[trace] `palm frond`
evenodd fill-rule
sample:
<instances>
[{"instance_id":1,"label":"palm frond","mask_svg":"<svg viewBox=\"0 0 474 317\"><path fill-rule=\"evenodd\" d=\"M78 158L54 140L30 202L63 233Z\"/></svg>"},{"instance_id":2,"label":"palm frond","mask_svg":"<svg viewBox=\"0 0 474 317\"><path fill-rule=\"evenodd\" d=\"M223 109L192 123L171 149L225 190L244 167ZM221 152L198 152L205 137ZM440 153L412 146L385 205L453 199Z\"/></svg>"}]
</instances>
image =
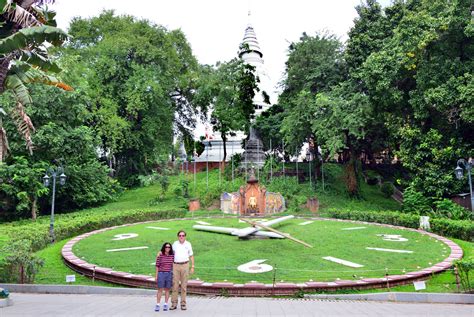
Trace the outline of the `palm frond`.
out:
<instances>
[{"instance_id":1,"label":"palm frond","mask_svg":"<svg viewBox=\"0 0 474 317\"><path fill-rule=\"evenodd\" d=\"M19 60L23 61L29 64L36 66L44 71L48 71L56 73L59 73L61 70L57 64L50 60L45 52L37 49L31 50L21 50Z\"/></svg>"},{"instance_id":2,"label":"palm frond","mask_svg":"<svg viewBox=\"0 0 474 317\"><path fill-rule=\"evenodd\" d=\"M14 51L31 46L41 46L45 42L51 43L51 44L56 46L60 45L69 37L67 33L60 29L55 27L49 26L40 26L30 27L22 29L15 33L7 37L0 40L0 54L7 54Z\"/></svg>"},{"instance_id":3,"label":"palm frond","mask_svg":"<svg viewBox=\"0 0 474 317\"><path fill-rule=\"evenodd\" d=\"M37 26L41 26L42 24L36 17L36 16L31 13L21 6L13 3L9 3L4 7L4 12L6 12L7 18L8 20L13 22L19 25L24 28L32 27Z\"/></svg>"},{"instance_id":4,"label":"palm frond","mask_svg":"<svg viewBox=\"0 0 474 317\"><path fill-rule=\"evenodd\" d=\"M56 13L54 10L50 10L49 6L45 6L40 8L36 6L31 6L29 9L37 18L43 25L47 25L56 27L57 23L55 19L56 15Z\"/></svg>"},{"instance_id":5,"label":"palm frond","mask_svg":"<svg viewBox=\"0 0 474 317\"><path fill-rule=\"evenodd\" d=\"M33 150L34 148L31 136L35 129L31 120L29 116L26 114L24 106L19 102L17 102L17 106L15 108L12 112L12 117L16 125L19 132L22 136L26 143L26 147L29 151L32 156Z\"/></svg>"},{"instance_id":6,"label":"palm frond","mask_svg":"<svg viewBox=\"0 0 474 317\"><path fill-rule=\"evenodd\" d=\"M33 68L25 69L24 67L19 71L15 72L14 67L12 72L25 84L34 83L41 83L43 84L57 87L67 91L72 91L73 88L57 79L56 77L49 75L39 69Z\"/></svg>"},{"instance_id":7,"label":"palm frond","mask_svg":"<svg viewBox=\"0 0 474 317\"><path fill-rule=\"evenodd\" d=\"M5 83L6 88L12 92L18 102L25 105L27 104L31 104L32 100L28 89L25 85L24 77L23 80L22 81L21 75L16 74L12 74L7 76ZM27 72L22 75L24 76L28 73L29 72Z\"/></svg>"}]
</instances>

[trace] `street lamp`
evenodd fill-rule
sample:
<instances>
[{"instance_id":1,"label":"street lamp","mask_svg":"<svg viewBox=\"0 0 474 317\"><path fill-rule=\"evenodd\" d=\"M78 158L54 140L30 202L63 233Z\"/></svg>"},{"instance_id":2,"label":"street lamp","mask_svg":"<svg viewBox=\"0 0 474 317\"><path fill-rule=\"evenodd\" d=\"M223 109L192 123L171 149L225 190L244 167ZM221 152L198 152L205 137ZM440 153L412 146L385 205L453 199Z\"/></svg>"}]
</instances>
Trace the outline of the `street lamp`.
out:
<instances>
[{"instance_id":1,"label":"street lamp","mask_svg":"<svg viewBox=\"0 0 474 317\"><path fill-rule=\"evenodd\" d=\"M463 179L463 168L467 170L468 174L468 180L470 189L471 207L471 211L474 212L474 200L472 183L471 176L472 163L463 159L459 159L457 162L457 166L454 171L455 171L455 174L456 178L460 180Z\"/></svg>"},{"instance_id":2,"label":"street lamp","mask_svg":"<svg viewBox=\"0 0 474 317\"><path fill-rule=\"evenodd\" d=\"M52 168L52 167L48 169L43 178L43 183L45 187L49 187L49 186L52 181L52 194L51 213L49 233L50 235L51 241L53 244L55 240L54 231L54 219L55 199L56 183L56 179L59 178L59 183L61 186L65 185L67 176L64 174L64 170L62 167Z\"/></svg>"}]
</instances>

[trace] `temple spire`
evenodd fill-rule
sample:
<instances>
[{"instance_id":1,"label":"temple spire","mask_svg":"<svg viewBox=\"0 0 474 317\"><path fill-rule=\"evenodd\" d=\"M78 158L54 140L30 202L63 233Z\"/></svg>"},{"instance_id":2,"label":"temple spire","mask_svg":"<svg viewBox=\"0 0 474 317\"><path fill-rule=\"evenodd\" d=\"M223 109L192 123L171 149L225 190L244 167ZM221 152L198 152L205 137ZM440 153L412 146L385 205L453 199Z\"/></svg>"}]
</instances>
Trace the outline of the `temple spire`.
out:
<instances>
[{"instance_id":1,"label":"temple spire","mask_svg":"<svg viewBox=\"0 0 474 317\"><path fill-rule=\"evenodd\" d=\"M249 18L248 24L245 30L244 39L243 37L242 47L243 47L239 53L239 58L240 56L243 60L247 60L246 59L244 55L248 55L252 53L258 54L262 59L263 55L260 46L257 40L256 34L250 20L250 18L251 14L249 10L248 14Z\"/></svg>"}]
</instances>

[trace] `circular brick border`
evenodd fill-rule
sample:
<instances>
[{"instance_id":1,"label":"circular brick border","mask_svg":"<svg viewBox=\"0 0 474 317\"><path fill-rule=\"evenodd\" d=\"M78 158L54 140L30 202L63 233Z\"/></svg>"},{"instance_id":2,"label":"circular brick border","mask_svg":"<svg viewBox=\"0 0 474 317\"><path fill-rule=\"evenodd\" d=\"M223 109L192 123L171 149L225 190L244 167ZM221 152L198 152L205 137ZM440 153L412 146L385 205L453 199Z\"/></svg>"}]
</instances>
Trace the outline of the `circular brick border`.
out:
<instances>
[{"instance_id":1,"label":"circular brick border","mask_svg":"<svg viewBox=\"0 0 474 317\"><path fill-rule=\"evenodd\" d=\"M189 280L187 289L189 293L208 295L225 293L234 296L259 296L292 295L299 291L311 292L316 291L331 291L343 289L364 289L383 288L406 284L419 280L426 280L433 274L438 273L450 268L455 260L461 259L463 255L462 249L454 242L441 236L421 230L391 225L350 220L333 219L314 217L295 217L298 219L336 221L380 226L417 232L434 238L450 247L451 251L450 255L441 262L419 271L409 272L402 275L391 275L381 278L366 278L358 280L338 280L326 282L285 283L268 284L253 282L242 284L236 284L229 282L220 282L210 283L199 280ZM156 288L155 278L147 275L132 274L90 264L76 256L72 251L73 246L79 241L92 235L114 229L133 225L149 223L182 220L188 220L216 218L224 218L217 217L183 218L141 222L111 227L89 232L76 237L66 243L62 249L61 253L66 265L75 271L92 278L114 283L135 287Z\"/></svg>"}]
</instances>

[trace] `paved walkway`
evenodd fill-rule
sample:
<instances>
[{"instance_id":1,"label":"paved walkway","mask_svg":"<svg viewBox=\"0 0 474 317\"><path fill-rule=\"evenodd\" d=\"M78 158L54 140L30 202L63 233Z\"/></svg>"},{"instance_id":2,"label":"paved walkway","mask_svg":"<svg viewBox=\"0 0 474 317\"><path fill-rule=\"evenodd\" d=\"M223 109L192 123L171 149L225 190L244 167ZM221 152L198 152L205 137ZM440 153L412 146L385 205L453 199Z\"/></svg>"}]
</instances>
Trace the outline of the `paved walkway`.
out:
<instances>
[{"instance_id":1,"label":"paved walkway","mask_svg":"<svg viewBox=\"0 0 474 317\"><path fill-rule=\"evenodd\" d=\"M92 295L30 294L12 293L11 297L14 302L13 306L0 309L0 316L4 317L11 316L157 316L264 316L379 316L387 317L392 316L450 316L461 317L465 316L474 317L474 305L393 303L383 302L307 300L303 299L240 298L210 297L188 297L188 311L153 312L154 298L149 296Z\"/></svg>"}]
</instances>

